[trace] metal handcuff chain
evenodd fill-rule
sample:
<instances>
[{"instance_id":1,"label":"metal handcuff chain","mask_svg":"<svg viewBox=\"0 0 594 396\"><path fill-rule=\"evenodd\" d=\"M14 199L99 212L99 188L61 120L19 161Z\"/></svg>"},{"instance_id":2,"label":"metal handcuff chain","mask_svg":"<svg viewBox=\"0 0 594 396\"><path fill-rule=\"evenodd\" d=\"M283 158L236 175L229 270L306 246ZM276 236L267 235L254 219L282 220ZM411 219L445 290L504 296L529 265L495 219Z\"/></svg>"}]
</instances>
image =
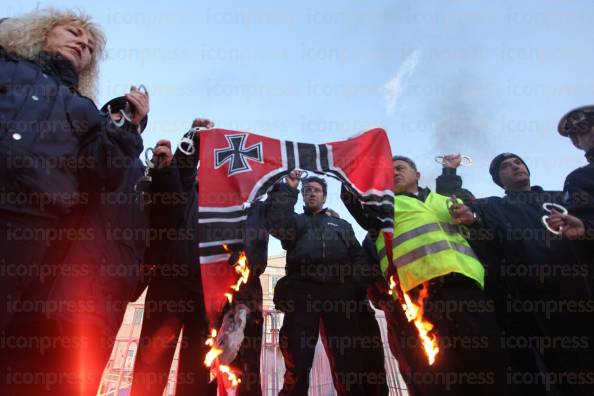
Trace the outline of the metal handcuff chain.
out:
<instances>
[{"instance_id":1,"label":"metal handcuff chain","mask_svg":"<svg viewBox=\"0 0 594 396\"><path fill-rule=\"evenodd\" d=\"M200 127L191 127L184 135L181 139L178 145L178 149L184 154L188 156L194 155L195 151L195 146L193 138L196 133L200 131Z\"/></svg>"},{"instance_id":2,"label":"metal handcuff chain","mask_svg":"<svg viewBox=\"0 0 594 396\"><path fill-rule=\"evenodd\" d=\"M146 165L144 175L140 177L134 186L134 192L138 194L136 198L136 202L140 204L143 209L145 204L149 204L152 203L152 199L150 198L150 194L141 186L145 185L149 185L152 181L152 177L150 175L150 169L154 168L155 164L153 160L154 154L154 150L151 146L144 151Z\"/></svg>"},{"instance_id":3,"label":"metal handcuff chain","mask_svg":"<svg viewBox=\"0 0 594 396\"><path fill-rule=\"evenodd\" d=\"M461 155L461 161L460 166L463 166L468 167L472 165L473 161L471 157L467 155ZM438 163L442 165L444 165L445 161L445 155L435 156L434 160Z\"/></svg>"},{"instance_id":4,"label":"metal handcuff chain","mask_svg":"<svg viewBox=\"0 0 594 396\"><path fill-rule=\"evenodd\" d=\"M568 214L568 210L563 206L559 204L548 202L544 202L546 203L543 203L542 207L546 212L551 213L552 213L552 209L555 209L562 214L566 215ZM541 219L542 222L546 229L555 235L559 235L561 231L561 230L557 231L551 228L548 224L549 215L543 215Z\"/></svg>"},{"instance_id":5,"label":"metal handcuff chain","mask_svg":"<svg viewBox=\"0 0 594 396\"><path fill-rule=\"evenodd\" d=\"M111 109L111 105L108 105L108 112L113 123L118 127L122 127L126 121L132 122L133 114L132 110L129 103L127 101L125 108L119 111L122 117L119 121L114 120ZM140 84L137 90L141 92L146 94L148 92L144 84Z\"/></svg>"},{"instance_id":6,"label":"metal handcuff chain","mask_svg":"<svg viewBox=\"0 0 594 396\"><path fill-rule=\"evenodd\" d=\"M454 227L457 227L458 232L466 239L468 239L470 235L469 227L463 224L458 224ZM456 202L450 197L448 197L446 201L446 207L449 212L453 204L456 204L461 202ZM475 219L476 221L476 213L472 213ZM450 223L451 226L454 223ZM459 199L461 198L456 198Z\"/></svg>"}]
</instances>

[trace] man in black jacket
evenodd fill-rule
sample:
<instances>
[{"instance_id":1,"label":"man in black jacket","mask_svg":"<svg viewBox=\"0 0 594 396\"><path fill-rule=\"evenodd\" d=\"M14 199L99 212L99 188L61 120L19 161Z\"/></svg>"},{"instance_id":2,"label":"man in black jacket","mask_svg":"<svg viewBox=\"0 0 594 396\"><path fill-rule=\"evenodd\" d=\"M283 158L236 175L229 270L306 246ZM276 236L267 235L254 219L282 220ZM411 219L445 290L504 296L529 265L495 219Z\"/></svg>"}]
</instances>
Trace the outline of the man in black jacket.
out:
<instances>
[{"instance_id":1,"label":"man in black jacket","mask_svg":"<svg viewBox=\"0 0 594 396\"><path fill-rule=\"evenodd\" d=\"M490 238L477 238L468 240L479 257L487 260L491 267L486 289L496 300L496 311L502 328L501 345L510 352L512 363L508 370L508 383L520 394L588 394L580 376L592 369L586 365L591 336L588 326L573 326L568 323L582 322L585 314L581 312L588 303L584 298L587 287L588 269L576 259L570 242L550 232L543 223L543 216L551 214L542 206L546 203L564 204L563 195L560 191L545 191L539 187L530 185L530 173L524 161L515 154L505 153L496 157L491 163L490 172L495 183L506 189L506 196L479 199L467 206L453 204L452 209L457 223L470 226L470 230L486 230ZM570 372L577 380L563 378Z\"/></svg>"},{"instance_id":2,"label":"man in black jacket","mask_svg":"<svg viewBox=\"0 0 594 396\"><path fill-rule=\"evenodd\" d=\"M216 383L209 384L209 370L202 362L209 348L203 344L208 336L208 324L206 318L199 261L197 236L198 216L196 169L199 158L197 154L187 155L178 150L172 155L170 141L158 141L155 151L156 164L151 173L150 227L154 234L145 256L145 263L156 266L154 276L149 283L145 300L145 307L131 390L131 396L161 396L167 383L174 354L181 332L182 336L177 374L176 395L216 395ZM212 126L209 120L196 119L192 126ZM195 135L194 144L200 144Z\"/></svg>"},{"instance_id":3,"label":"man in black jacket","mask_svg":"<svg viewBox=\"0 0 594 396\"><path fill-rule=\"evenodd\" d=\"M554 228L562 227L561 231L564 236L570 239L577 239L584 236L591 241L594 237L594 106L590 105L574 109L563 116L558 125L558 131L562 136L569 137L575 147L585 152L588 164L576 169L567 176L564 186L565 198L571 216L554 216L563 222ZM587 256L592 246L590 242L590 248L583 252Z\"/></svg>"},{"instance_id":4,"label":"man in black jacket","mask_svg":"<svg viewBox=\"0 0 594 396\"><path fill-rule=\"evenodd\" d=\"M388 394L383 365L383 351L379 328L365 296L367 279L371 278L372 272L366 264L365 255L355 236L351 226L346 221L329 215L323 207L326 199L327 189L325 181L317 177L310 177L303 182L304 214L296 214L293 209L297 199L300 171L292 171L287 178L287 183L276 184L267 201L267 218L271 234L281 240L283 248L287 250L286 276L276 284L274 299L276 307L286 312L280 334L281 346L286 368L283 388L279 395L307 395L309 384L309 375L320 331L332 367L334 385L339 395L357 395ZM375 361L371 362L370 356L375 356Z\"/></svg>"}]
</instances>

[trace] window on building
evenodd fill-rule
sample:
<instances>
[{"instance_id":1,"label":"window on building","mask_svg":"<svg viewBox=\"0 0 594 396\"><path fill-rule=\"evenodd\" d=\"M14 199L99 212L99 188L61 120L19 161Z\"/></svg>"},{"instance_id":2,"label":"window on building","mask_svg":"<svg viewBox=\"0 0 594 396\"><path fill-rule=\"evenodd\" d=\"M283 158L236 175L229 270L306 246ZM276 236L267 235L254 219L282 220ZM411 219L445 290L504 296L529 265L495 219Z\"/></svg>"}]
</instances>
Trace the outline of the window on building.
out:
<instances>
[{"instance_id":1,"label":"window on building","mask_svg":"<svg viewBox=\"0 0 594 396\"><path fill-rule=\"evenodd\" d=\"M127 369L131 369L133 368L135 356L137 348L137 344L133 343L134 344L131 344L127 352L125 360L124 368Z\"/></svg>"},{"instance_id":2,"label":"window on building","mask_svg":"<svg viewBox=\"0 0 594 396\"><path fill-rule=\"evenodd\" d=\"M173 396L174 394L174 384L173 384L170 382L168 382L165 395L168 396Z\"/></svg>"},{"instance_id":3,"label":"window on building","mask_svg":"<svg viewBox=\"0 0 594 396\"><path fill-rule=\"evenodd\" d=\"M133 324L135 325L139 325L143 322L142 321L144 310L144 308L138 308L140 309L136 309L134 313Z\"/></svg>"}]
</instances>

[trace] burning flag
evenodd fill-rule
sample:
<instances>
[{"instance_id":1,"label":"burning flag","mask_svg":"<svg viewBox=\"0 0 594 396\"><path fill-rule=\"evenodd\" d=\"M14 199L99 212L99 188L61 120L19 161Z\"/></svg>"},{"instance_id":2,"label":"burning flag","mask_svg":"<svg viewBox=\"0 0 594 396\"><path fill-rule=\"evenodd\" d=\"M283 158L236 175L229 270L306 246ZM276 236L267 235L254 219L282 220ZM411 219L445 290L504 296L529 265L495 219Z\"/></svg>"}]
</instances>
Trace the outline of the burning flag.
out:
<instances>
[{"instance_id":1,"label":"burning flag","mask_svg":"<svg viewBox=\"0 0 594 396\"><path fill-rule=\"evenodd\" d=\"M249 311L247 307L241 303L230 308L224 316L220 330L212 329L211 335L204 344L211 347L204 360L204 364L211 369L211 382L215 377L221 381L220 385L226 390L237 387L241 381L239 373L230 366L238 353L244 338L244 333L247 317ZM249 277L250 271L247 264L247 258L244 251L240 251L238 257L233 266L235 273L239 276L235 284L230 285L231 292L224 293L230 305L233 301L234 293L238 291L243 284L247 284ZM225 249L229 249L227 245L224 245ZM234 255L230 256L233 260Z\"/></svg>"}]
</instances>

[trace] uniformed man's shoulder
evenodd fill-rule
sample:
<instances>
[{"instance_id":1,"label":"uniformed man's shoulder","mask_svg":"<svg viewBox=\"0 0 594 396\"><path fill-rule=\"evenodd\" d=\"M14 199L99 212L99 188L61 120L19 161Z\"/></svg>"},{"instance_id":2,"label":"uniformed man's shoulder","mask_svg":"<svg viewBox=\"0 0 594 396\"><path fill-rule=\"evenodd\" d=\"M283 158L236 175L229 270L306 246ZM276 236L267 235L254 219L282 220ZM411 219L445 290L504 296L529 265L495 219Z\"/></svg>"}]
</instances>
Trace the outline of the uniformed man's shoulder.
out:
<instances>
[{"instance_id":1,"label":"uniformed man's shoulder","mask_svg":"<svg viewBox=\"0 0 594 396\"><path fill-rule=\"evenodd\" d=\"M574 170L568 175L566 180L578 179L582 177L591 177L594 173L594 164L588 164L586 165L578 168Z\"/></svg>"},{"instance_id":2,"label":"uniformed man's shoulder","mask_svg":"<svg viewBox=\"0 0 594 396\"><path fill-rule=\"evenodd\" d=\"M584 190L589 192L594 184L594 164L588 164L588 165L578 168L571 172L566 178L564 185L564 192L574 193L577 191Z\"/></svg>"},{"instance_id":3,"label":"uniformed man's shoulder","mask_svg":"<svg viewBox=\"0 0 594 396\"><path fill-rule=\"evenodd\" d=\"M496 196L490 196L488 197L484 197L475 199L472 203L478 205L497 204L501 203L504 201L504 197Z\"/></svg>"}]
</instances>

